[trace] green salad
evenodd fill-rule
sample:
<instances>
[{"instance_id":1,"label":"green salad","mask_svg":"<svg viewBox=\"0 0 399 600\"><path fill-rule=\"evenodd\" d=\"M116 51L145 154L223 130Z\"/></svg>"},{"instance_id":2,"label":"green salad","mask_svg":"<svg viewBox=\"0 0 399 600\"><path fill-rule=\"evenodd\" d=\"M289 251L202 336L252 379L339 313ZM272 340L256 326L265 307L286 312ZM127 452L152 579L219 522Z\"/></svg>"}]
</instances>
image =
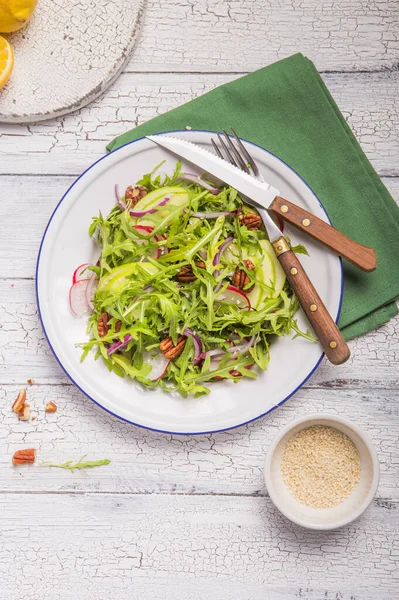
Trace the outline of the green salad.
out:
<instances>
[{"instance_id":1,"label":"green salad","mask_svg":"<svg viewBox=\"0 0 399 600\"><path fill-rule=\"evenodd\" d=\"M155 173L160 165L121 195L115 185L116 203L108 216L94 216L88 232L100 247L100 256L96 265L81 265L75 272L70 295L71 307L75 314L91 313L88 319L89 341L79 345L83 348L82 361L93 349L96 359L101 357L109 369L119 376L135 379L145 387L176 391L183 396L209 394L209 384L223 378L237 382L244 378L256 378L259 371L268 368L273 338L291 333L312 339L309 334L299 330L295 316L298 304L273 250L257 212L243 202L236 190L228 186L218 188L204 179L190 173L182 173L179 162L172 176L163 178Z\"/></svg>"}]
</instances>

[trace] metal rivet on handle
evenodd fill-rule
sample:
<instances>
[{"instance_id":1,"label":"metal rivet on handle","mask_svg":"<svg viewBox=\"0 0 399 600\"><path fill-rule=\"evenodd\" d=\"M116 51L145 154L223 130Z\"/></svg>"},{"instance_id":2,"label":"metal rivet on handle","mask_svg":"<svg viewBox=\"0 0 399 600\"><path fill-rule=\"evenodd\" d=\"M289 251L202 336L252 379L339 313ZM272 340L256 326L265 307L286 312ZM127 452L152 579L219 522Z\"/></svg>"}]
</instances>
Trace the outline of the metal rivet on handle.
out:
<instances>
[{"instance_id":1,"label":"metal rivet on handle","mask_svg":"<svg viewBox=\"0 0 399 600\"><path fill-rule=\"evenodd\" d=\"M317 305L315 304L311 304L309 308L311 309L309 310L313 312L317 311Z\"/></svg>"},{"instance_id":2,"label":"metal rivet on handle","mask_svg":"<svg viewBox=\"0 0 399 600\"><path fill-rule=\"evenodd\" d=\"M277 246L277 250L281 252L283 250L283 246L282 245L278 245L280 246Z\"/></svg>"},{"instance_id":3,"label":"metal rivet on handle","mask_svg":"<svg viewBox=\"0 0 399 600\"><path fill-rule=\"evenodd\" d=\"M287 205L282 205L280 209L282 213L287 213L289 209Z\"/></svg>"},{"instance_id":4,"label":"metal rivet on handle","mask_svg":"<svg viewBox=\"0 0 399 600\"><path fill-rule=\"evenodd\" d=\"M307 218L306 218L302 220L302 225L306 227L310 225L310 220Z\"/></svg>"},{"instance_id":5,"label":"metal rivet on handle","mask_svg":"<svg viewBox=\"0 0 399 600\"><path fill-rule=\"evenodd\" d=\"M333 341L332 340L329 344L329 346L333 349L335 349L337 346L337 342Z\"/></svg>"},{"instance_id":6,"label":"metal rivet on handle","mask_svg":"<svg viewBox=\"0 0 399 600\"><path fill-rule=\"evenodd\" d=\"M298 272L297 268L294 267L290 269L290 273L293 275L296 275Z\"/></svg>"}]
</instances>

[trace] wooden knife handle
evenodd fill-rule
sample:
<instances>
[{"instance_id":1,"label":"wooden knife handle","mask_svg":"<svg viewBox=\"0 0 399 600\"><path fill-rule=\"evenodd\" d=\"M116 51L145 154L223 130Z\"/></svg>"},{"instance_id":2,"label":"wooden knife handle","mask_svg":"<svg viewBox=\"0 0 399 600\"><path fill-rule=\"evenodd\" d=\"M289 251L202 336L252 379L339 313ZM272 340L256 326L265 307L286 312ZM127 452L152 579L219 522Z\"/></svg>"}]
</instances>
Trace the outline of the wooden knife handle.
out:
<instances>
[{"instance_id":1,"label":"wooden knife handle","mask_svg":"<svg viewBox=\"0 0 399 600\"><path fill-rule=\"evenodd\" d=\"M350 351L346 342L334 321L319 296L297 257L291 249L288 243L283 236L273 243L274 248L279 261L299 301L321 344L326 355L330 362L336 365L344 363L350 357Z\"/></svg>"},{"instance_id":2,"label":"wooden knife handle","mask_svg":"<svg viewBox=\"0 0 399 600\"><path fill-rule=\"evenodd\" d=\"M288 201L278 196L273 201L269 208L286 221L294 225L314 238L318 240L337 253L361 269L368 272L374 270L377 265L376 255L374 249L360 244L350 239L340 232L311 213Z\"/></svg>"}]
</instances>

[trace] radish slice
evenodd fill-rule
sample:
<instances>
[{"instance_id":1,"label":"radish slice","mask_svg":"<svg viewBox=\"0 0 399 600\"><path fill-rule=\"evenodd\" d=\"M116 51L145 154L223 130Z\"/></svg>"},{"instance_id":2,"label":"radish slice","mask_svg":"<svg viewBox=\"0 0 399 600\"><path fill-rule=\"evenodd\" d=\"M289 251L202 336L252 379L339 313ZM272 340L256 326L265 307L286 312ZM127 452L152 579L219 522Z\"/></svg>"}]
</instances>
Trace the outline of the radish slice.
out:
<instances>
[{"instance_id":1,"label":"radish slice","mask_svg":"<svg viewBox=\"0 0 399 600\"><path fill-rule=\"evenodd\" d=\"M96 289L98 285L98 280L95 273L93 273L88 281L88 282L85 293L86 299L87 304L90 310L93 310L94 308L93 300L95 295Z\"/></svg>"},{"instance_id":2,"label":"radish slice","mask_svg":"<svg viewBox=\"0 0 399 600\"><path fill-rule=\"evenodd\" d=\"M159 246L156 251L155 259L156 258L160 258L161 256L170 252L170 249L166 247L160 246ZM166 240L167 238L165 234L162 234L159 238L156 234L155 237L155 241L158 242L162 240Z\"/></svg>"},{"instance_id":3,"label":"radish slice","mask_svg":"<svg viewBox=\"0 0 399 600\"><path fill-rule=\"evenodd\" d=\"M90 309L86 299L86 293L89 280L85 279L77 282L71 286L69 293L69 299L71 311L77 316L82 316L89 313Z\"/></svg>"},{"instance_id":4,"label":"radish slice","mask_svg":"<svg viewBox=\"0 0 399 600\"><path fill-rule=\"evenodd\" d=\"M152 233L153 227L144 225L134 225L133 228L135 230L141 235L139 236L147 236ZM134 243L140 244L139 245L147 243L146 240L141 237L137 237L137 238Z\"/></svg>"},{"instance_id":5,"label":"radish slice","mask_svg":"<svg viewBox=\"0 0 399 600\"><path fill-rule=\"evenodd\" d=\"M148 377L152 381L156 381L164 376L167 370L170 360L166 359L164 355L160 352L154 355L153 353L148 352L144 352L143 355L144 363L151 365L152 369Z\"/></svg>"},{"instance_id":6,"label":"radish slice","mask_svg":"<svg viewBox=\"0 0 399 600\"><path fill-rule=\"evenodd\" d=\"M218 301L222 301L234 304L238 306L238 308L245 308L250 309L251 305L250 301L247 295L241 290L233 285L229 285L225 291L215 299Z\"/></svg>"},{"instance_id":7,"label":"radish slice","mask_svg":"<svg viewBox=\"0 0 399 600\"><path fill-rule=\"evenodd\" d=\"M80 265L75 269L75 270L72 277L72 284L74 284L78 282L79 281L90 279L91 273L91 271L86 271L85 269L90 266L88 263L84 263Z\"/></svg>"}]
</instances>

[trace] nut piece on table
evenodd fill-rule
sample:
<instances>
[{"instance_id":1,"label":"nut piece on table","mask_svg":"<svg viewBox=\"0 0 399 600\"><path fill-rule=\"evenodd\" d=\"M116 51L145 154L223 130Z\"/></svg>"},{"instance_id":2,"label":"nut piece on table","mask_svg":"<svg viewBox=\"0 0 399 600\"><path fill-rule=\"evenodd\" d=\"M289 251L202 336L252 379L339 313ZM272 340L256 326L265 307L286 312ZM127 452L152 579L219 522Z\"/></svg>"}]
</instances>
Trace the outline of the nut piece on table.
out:
<instances>
[{"instance_id":1,"label":"nut piece on table","mask_svg":"<svg viewBox=\"0 0 399 600\"><path fill-rule=\"evenodd\" d=\"M246 287L250 282L250 278L244 270L237 267L232 278L232 284L241 290L245 290L245 292L249 292L253 289L255 284L248 288ZM256 268L255 267L251 260L245 259L243 263L247 270L252 271Z\"/></svg>"},{"instance_id":2,"label":"nut piece on table","mask_svg":"<svg viewBox=\"0 0 399 600\"><path fill-rule=\"evenodd\" d=\"M183 351L187 338L183 335L179 335L177 339L177 343L178 344L174 345L171 337L170 336L164 339L160 344L160 351L164 354L165 358L172 360L178 357Z\"/></svg>"},{"instance_id":3,"label":"nut piece on table","mask_svg":"<svg viewBox=\"0 0 399 600\"><path fill-rule=\"evenodd\" d=\"M36 382L32 379L30 377L27 381L27 383L30 385L32 385Z\"/></svg>"},{"instance_id":4,"label":"nut piece on table","mask_svg":"<svg viewBox=\"0 0 399 600\"><path fill-rule=\"evenodd\" d=\"M12 406L12 410L18 414L23 409L26 399L26 389L22 389L19 393L17 397Z\"/></svg>"},{"instance_id":5,"label":"nut piece on table","mask_svg":"<svg viewBox=\"0 0 399 600\"><path fill-rule=\"evenodd\" d=\"M262 220L260 216L256 214L250 213L246 213L248 214L243 214L239 215L239 223L246 226L248 230L256 230L261 228L262 224Z\"/></svg>"},{"instance_id":6,"label":"nut piece on table","mask_svg":"<svg viewBox=\"0 0 399 600\"><path fill-rule=\"evenodd\" d=\"M188 283L196 280L197 278L193 271L193 269L191 265L184 265L177 274L176 277L180 282ZM195 261L195 264L198 268L205 269L206 267L205 263L202 261Z\"/></svg>"},{"instance_id":7,"label":"nut piece on table","mask_svg":"<svg viewBox=\"0 0 399 600\"><path fill-rule=\"evenodd\" d=\"M49 401L46 406L45 408L45 412L48 413L52 413L56 412L57 408L56 404L53 401Z\"/></svg>"},{"instance_id":8,"label":"nut piece on table","mask_svg":"<svg viewBox=\"0 0 399 600\"><path fill-rule=\"evenodd\" d=\"M35 449L26 449L24 450L20 450L15 452L12 459L13 465L17 465L28 464L34 463L35 459L36 451Z\"/></svg>"},{"instance_id":9,"label":"nut piece on table","mask_svg":"<svg viewBox=\"0 0 399 600\"><path fill-rule=\"evenodd\" d=\"M24 404L23 408L18 412L18 418L22 421L29 421L31 414L30 409L30 405L28 404Z\"/></svg>"},{"instance_id":10,"label":"nut piece on table","mask_svg":"<svg viewBox=\"0 0 399 600\"><path fill-rule=\"evenodd\" d=\"M139 185L134 187L130 186L126 189L125 194L125 200L127 201L131 201L131 207L134 207L138 202L140 200L146 195L147 195L147 189L143 186Z\"/></svg>"}]
</instances>

